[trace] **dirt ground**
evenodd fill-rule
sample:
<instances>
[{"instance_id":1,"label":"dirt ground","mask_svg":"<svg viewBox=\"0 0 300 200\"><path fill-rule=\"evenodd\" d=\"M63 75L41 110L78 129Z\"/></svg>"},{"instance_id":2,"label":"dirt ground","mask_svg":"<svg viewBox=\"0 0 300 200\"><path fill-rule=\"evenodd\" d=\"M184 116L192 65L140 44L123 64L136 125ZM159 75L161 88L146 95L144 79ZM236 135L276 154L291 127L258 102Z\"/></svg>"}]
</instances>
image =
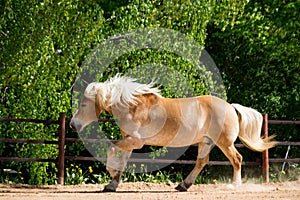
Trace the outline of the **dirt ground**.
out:
<instances>
[{"instance_id":1,"label":"dirt ground","mask_svg":"<svg viewBox=\"0 0 300 200\"><path fill-rule=\"evenodd\" d=\"M121 183L116 193L103 193L99 192L104 188L104 185L87 185L65 186L54 185L50 186L13 185L0 184L0 200L48 200L52 199L69 200L97 200L102 199L109 200L136 199L136 200L143 199L149 200L160 199L175 199L179 200L184 199L197 199L214 200L218 199L227 200L238 199L253 200L266 200L270 199L275 200L282 199L287 200L294 199L292 200L300 199L300 180L297 181L280 183L259 184L245 183L241 186L237 188L233 188L225 184L205 184L193 185L188 192L178 192L173 188L178 184L159 184L138 182L134 183Z\"/></svg>"}]
</instances>

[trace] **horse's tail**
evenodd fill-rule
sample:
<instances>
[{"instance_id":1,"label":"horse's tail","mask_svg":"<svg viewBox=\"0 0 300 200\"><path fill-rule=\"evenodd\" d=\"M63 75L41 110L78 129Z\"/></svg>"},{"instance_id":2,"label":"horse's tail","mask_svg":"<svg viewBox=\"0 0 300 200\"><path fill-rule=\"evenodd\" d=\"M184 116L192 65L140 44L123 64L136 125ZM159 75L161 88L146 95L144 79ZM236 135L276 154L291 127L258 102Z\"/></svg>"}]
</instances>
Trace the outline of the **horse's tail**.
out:
<instances>
[{"instance_id":1,"label":"horse's tail","mask_svg":"<svg viewBox=\"0 0 300 200\"><path fill-rule=\"evenodd\" d=\"M245 107L241 105L237 104L232 104L232 105L236 110L238 112L239 128L239 134L238 136L241 141L250 149L254 151L262 152L263 151L273 147L277 144L276 143L275 141L270 141L276 136L274 135L273 135L267 138L262 138L261 135L261 131L263 119L261 113L251 108Z\"/></svg>"}]
</instances>

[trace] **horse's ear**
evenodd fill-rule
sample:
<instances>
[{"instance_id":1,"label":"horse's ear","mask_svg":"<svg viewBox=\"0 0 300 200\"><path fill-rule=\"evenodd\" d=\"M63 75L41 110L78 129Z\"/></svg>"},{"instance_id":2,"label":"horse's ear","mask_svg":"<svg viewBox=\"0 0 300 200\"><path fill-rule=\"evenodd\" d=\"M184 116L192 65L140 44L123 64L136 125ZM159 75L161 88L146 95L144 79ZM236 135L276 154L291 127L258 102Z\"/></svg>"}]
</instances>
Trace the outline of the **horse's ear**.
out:
<instances>
[{"instance_id":1,"label":"horse's ear","mask_svg":"<svg viewBox=\"0 0 300 200\"><path fill-rule=\"evenodd\" d=\"M96 89L100 87L96 87L99 85L93 85L92 88L91 92L92 91L94 95L97 95L98 91L98 90Z\"/></svg>"},{"instance_id":2,"label":"horse's ear","mask_svg":"<svg viewBox=\"0 0 300 200\"><path fill-rule=\"evenodd\" d=\"M95 84L92 88L92 91L96 91L96 89Z\"/></svg>"}]
</instances>

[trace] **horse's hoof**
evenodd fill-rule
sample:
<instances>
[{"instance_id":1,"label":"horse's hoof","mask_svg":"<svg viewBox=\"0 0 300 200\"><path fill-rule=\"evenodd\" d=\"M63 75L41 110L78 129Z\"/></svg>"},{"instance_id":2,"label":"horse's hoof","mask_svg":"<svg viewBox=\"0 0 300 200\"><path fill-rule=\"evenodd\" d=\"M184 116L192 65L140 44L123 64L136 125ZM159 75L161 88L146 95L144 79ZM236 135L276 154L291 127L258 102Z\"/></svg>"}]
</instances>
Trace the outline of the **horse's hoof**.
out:
<instances>
[{"instance_id":1,"label":"horse's hoof","mask_svg":"<svg viewBox=\"0 0 300 200\"><path fill-rule=\"evenodd\" d=\"M176 187L175 188L176 190L180 192L186 192L187 190L187 189L184 184L185 183L181 183Z\"/></svg>"},{"instance_id":2,"label":"horse's hoof","mask_svg":"<svg viewBox=\"0 0 300 200\"><path fill-rule=\"evenodd\" d=\"M110 187L107 185L107 187L106 185L102 191L103 192L116 192L116 188Z\"/></svg>"}]
</instances>

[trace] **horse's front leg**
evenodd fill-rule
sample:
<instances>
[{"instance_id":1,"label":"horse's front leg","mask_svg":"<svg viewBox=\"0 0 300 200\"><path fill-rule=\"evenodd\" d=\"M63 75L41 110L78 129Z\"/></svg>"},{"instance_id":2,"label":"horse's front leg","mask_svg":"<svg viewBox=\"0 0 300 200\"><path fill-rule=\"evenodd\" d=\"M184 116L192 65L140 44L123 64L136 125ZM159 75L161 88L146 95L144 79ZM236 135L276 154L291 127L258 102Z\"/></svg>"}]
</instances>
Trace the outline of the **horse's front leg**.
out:
<instances>
[{"instance_id":1,"label":"horse's front leg","mask_svg":"<svg viewBox=\"0 0 300 200\"><path fill-rule=\"evenodd\" d=\"M129 136L119 142L110 148L110 149L107 153L107 160L106 167L112 178L112 180L109 184L105 186L103 192L115 192L118 185L120 183L122 174L126 166L128 160L130 156L133 149L141 149L144 144L144 142L140 139Z\"/></svg>"},{"instance_id":2,"label":"horse's front leg","mask_svg":"<svg viewBox=\"0 0 300 200\"><path fill-rule=\"evenodd\" d=\"M107 153L107 159L106 168L110 175L112 179L110 183L107 185L105 187L103 191L104 192L115 192L121 179L122 174L126 166L128 160L130 156L132 151L125 151L121 149L120 149L116 146L112 146Z\"/></svg>"}]
</instances>

